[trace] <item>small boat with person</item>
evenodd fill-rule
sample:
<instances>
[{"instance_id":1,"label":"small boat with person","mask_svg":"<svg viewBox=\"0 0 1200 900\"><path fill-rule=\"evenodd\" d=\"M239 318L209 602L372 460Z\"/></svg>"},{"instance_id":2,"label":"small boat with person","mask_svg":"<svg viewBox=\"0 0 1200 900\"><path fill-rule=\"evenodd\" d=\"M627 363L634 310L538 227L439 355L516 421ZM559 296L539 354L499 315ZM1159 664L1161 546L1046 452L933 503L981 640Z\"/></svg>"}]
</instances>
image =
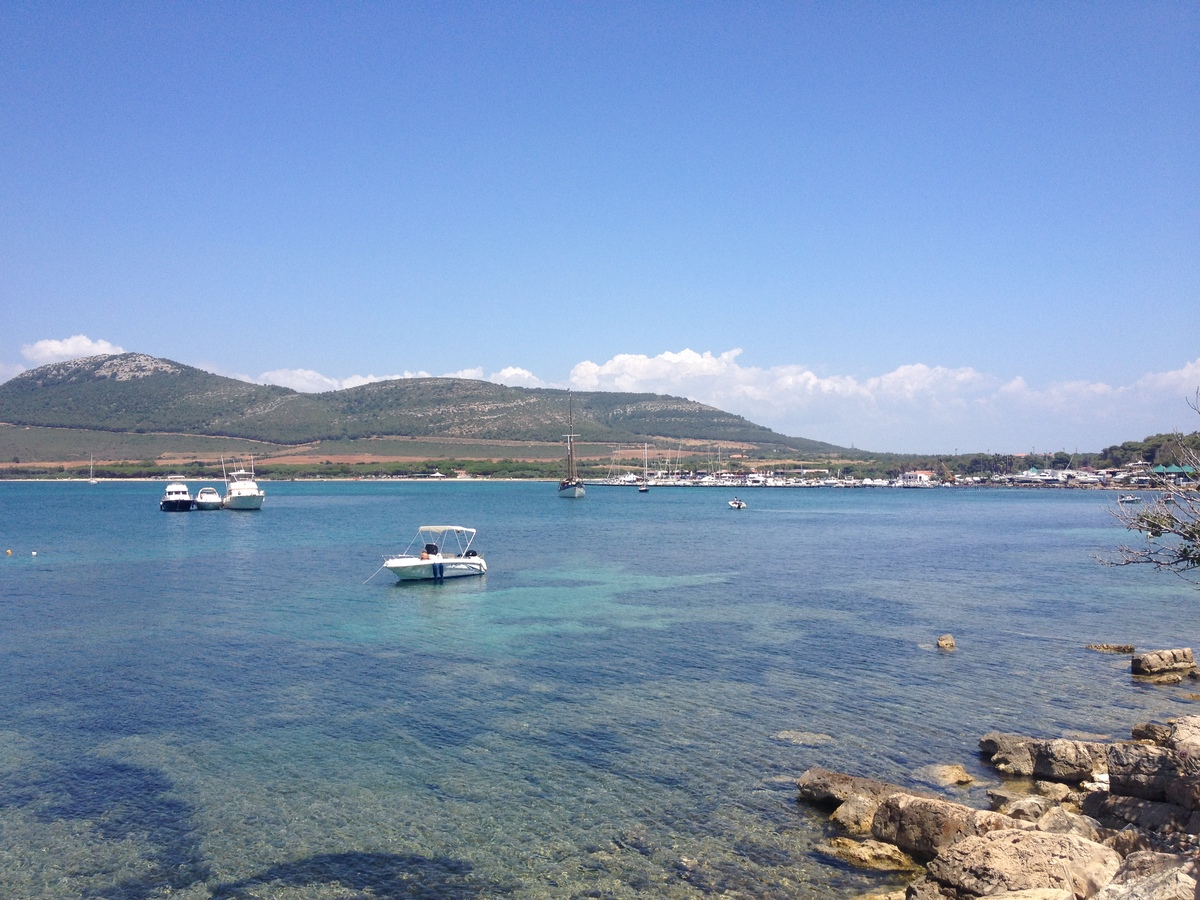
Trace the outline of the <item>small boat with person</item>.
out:
<instances>
[{"instance_id":1,"label":"small boat with person","mask_svg":"<svg viewBox=\"0 0 1200 900\"><path fill-rule=\"evenodd\" d=\"M1134 504L1143 502L1141 496L1137 495L1128 494L1126 495L1122 495L1118 497L1118 504Z\"/></svg>"},{"instance_id":2,"label":"small boat with person","mask_svg":"<svg viewBox=\"0 0 1200 900\"><path fill-rule=\"evenodd\" d=\"M747 508L746 502L735 497L727 503L731 509L743 509Z\"/></svg>"},{"instance_id":3,"label":"small boat with person","mask_svg":"<svg viewBox=\"0 0 1200 900\"><path fill-rule=\"evenodd\" d=\"M160 510L173 512L190 511L193 507L193 500L188 487L179 476L168 476L168 482L160 502Z\"/></svg>"},{"instance_id":4,"label":"small boat with person","mask_svg":"<svg viewBox=\"0 0 1200 900\"><path fill-rule=\"evenodd\" d=\"M383 566L393 573L399 581L441 581L447 578L487 574L487 563L472 547L476 534L476 529L455 525L423 525L418 528L417 535L403 553L386 559ZM419 552L412 552L419 546Z\"/></svg>"}]
</instances>

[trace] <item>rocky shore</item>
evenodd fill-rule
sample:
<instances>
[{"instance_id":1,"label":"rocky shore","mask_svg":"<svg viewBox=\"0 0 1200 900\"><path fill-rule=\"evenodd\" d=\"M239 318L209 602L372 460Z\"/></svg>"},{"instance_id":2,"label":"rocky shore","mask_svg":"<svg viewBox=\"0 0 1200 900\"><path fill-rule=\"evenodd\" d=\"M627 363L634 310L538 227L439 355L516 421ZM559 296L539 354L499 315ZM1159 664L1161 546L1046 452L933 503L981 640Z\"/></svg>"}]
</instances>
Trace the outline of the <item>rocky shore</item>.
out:
<instances>
[{"instance_id":1,"label":"rocky shore","mask_svg":"<svg viewBox=\"0 0 1200 900\"><path fill-rule=\"evenodd\" d=\"M833 835L816 848L819 853L854 866L889 872L908 882L905 888L867 896L883 900L973 900L980 897L1022 900L1200 900L1200 714L1133 726L1128 741L1098 742L991 732L979 738L980 755L1003 777L1003 786L988 791L992 809L972 808L932 792L819 768L808 769L798 780L799 801L829 810ZM1139 679L1197 677L1190 648L1133 656L1130 672ZM949 765L923 769L921 779L949 786L971 778L961 766Z\"/></svg>"}]
</instances>

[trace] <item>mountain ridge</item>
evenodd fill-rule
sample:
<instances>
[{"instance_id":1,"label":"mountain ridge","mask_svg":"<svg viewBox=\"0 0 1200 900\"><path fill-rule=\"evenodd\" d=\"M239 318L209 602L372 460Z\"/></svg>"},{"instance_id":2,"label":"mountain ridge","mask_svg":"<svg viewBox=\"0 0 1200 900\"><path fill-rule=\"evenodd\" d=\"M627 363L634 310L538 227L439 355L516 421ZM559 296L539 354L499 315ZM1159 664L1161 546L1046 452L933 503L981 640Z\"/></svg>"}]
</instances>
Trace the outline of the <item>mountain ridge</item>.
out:
<instances>
[{"instance_id":1,"label":"mountain ridge","mask_svg":"<svg viewBox=\"0 0 1200 900\"><path fill-rule=\"evenodd\" d=\"M259 385L215 374L175 361L135 352L79 358L40 366L0 384L0 420L11 424L119 432L189 434L251 439L284 446L324 440L382 437L451 437L484 440L562 441L572 407L574 432L587 441L614 442L668 439L733 442L813 453L837 453L845 448L815 440L786 436L735 415L698 402L663 394L614 392L569 392L563 389L511 387L478 380L455 378L392 379L313 395L274 385Z\"/></svg>"}]
</instances>

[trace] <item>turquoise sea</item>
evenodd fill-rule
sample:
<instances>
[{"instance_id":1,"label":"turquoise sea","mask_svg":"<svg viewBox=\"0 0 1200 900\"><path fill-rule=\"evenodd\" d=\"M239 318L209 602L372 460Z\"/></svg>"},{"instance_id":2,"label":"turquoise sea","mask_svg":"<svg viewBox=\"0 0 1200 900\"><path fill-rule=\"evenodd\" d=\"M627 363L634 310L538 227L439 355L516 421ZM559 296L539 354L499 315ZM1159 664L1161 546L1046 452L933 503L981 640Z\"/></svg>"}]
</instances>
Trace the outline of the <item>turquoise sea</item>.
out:
<instances>
[{"instance_id":1,"label":"turquoise sea","mask_svg":"<svg viewBox=\"0 0 1200 900\"><path fill-rule=\"evenodd\" d=\"M908 783L923 765L961 762L978 780L953 795L980 806L996 777L977 759L977 738L988 730L1126 737L1132 724L1197 711L1189 686L1152 688L1131 683L1127 658L1084 650L1087 642L1131 643L1147 649L1191 644L1197 593L1178 579L1137 568L1104 568L1094 559L1124 538L1108 513L1116 495L1085 491L760 489L741 492L750 508L733 512L723 490L591 488L583 501L564 501L548 483L270 483L261 513L159 513L160 483L4 483L0 486L0 896L8 898L172 898L849 897L888 881L830 863L812 852L827 828L822 813L797 804L793 779L813 764ZM485 578L399 586L380 566L384 554L404 549L420 524L473 525L490 570ZM937 652L936 636L953 632L958 651Z\"/></svg>"}]
</instances>

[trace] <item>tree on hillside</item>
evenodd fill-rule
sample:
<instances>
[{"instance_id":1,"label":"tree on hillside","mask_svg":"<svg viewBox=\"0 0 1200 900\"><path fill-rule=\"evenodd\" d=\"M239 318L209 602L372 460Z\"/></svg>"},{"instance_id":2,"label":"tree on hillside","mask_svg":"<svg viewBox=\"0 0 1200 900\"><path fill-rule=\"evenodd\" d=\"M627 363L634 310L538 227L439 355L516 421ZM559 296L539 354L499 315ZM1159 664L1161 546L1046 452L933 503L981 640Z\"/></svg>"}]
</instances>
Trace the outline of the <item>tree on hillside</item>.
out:
<instances>
[{"instance_id":1,"label":"tree on hillside","mask_svg":"<svg viewBox=\"0 0 1200 900\"><path fill-rule=\"evenodd\" d=\"M1196 487L1196 480L1200 475L1200 453L1194 441L1186 442L1182 434L1177 433L1172 441L1171 456L1180 468L1192 471L1184 476L1189 489L1180 491L1174 482L1175 474L1154 474L1159 492L1148 503L1119 505L1112 515L1125 527L1144 536L1145 542L1136 546L1122 545L1117 548L1117 558L1105 560L1108 565L1147 564L1172 572L1200 585L1200 492ZM1200 414L1200 388L1194 400L1188 404Z\"/></svg>"}]
</instances>

